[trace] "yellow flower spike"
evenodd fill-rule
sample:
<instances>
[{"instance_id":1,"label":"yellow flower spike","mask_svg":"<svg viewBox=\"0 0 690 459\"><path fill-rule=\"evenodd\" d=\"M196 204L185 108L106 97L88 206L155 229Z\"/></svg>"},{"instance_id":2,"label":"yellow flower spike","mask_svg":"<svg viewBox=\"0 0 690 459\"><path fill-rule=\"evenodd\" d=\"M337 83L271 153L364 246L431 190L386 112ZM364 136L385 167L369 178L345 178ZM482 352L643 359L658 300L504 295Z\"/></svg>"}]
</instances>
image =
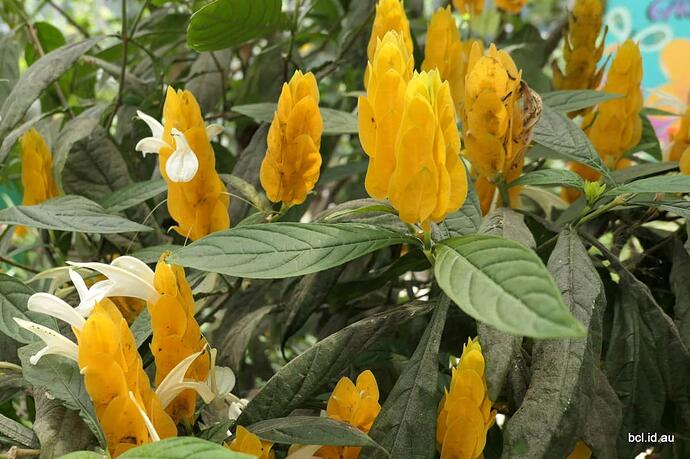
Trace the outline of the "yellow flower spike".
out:
<instances>
[{"instance_id":1,"label":"yellow flower spike","mask_svg":"<svg viewBox=\"0 0 690 459\"><path fill-rule=\"evenodd\" d=\"M358 110L359 138L365 152L370 158L365 183L366 191L375 199L385 199L387 195L391 176L395 168L395 145L404 106L404 94L407 83L412 77L414 64L412 54L407 51L401 34L389 30L379 42L372 60L368 64L368 74L367 95L358 99Z\"/></svg>"},{"instance_id":2,"label":"yellow flower spike","mask_svg":"<svg viewBox=\"0 0 690 459\"><path fill-rule=\"evenodd\" d=\"M463 352L457 367L453 369L450 388L445 394L440 404L437 425L436 440L442 459L476 459L481 457L486 441L487 432L494 422L496 412L491 410L491 402L488 397L485 373L485 362L480 345L477 338L469 340L463 348Z\"/></svg>"},{"instance_id":3,"label":"yellow flower spike","mask_svg":"<svg viewBox=\"0 0 690 459\"><path fill-rule=\"evenodd\" d=\"M175 436L177 432L175 424L162 408L160 401L151 388L147 375L144 371L134 338L126 322L115 305L105 298L96 304L81 330L75 330L79 345L78 363L85 380L86 390L93 402L96 413L107 440L109 451L115 457L129 449L157 439ZM149 420L155 431L152 435L147 424ZM148 419L143 418L142 411Z\"/></svg>"},{"instance_id":4,"label":"yellow flower spike","mask_svg":"<svg viewBox=\"0 0 690 459\"><path fill-rule=\"evenodd\" d=\"M578 440L575 447L568 457L567 459L590 459L592 452L590 448L582 441Z\"/></svg>"},{"instance_id":5,"label":"yellow flower spike","mask_svg":"<svg viewBox=\"0 0 690 459\"><path fill-rule=\"evenodd\" d=\"M200 332L199 325L194 317L195 305L191 289L188 284L183 270L180 266L168 264L165 259L171 254L167 252L160 257L154 276L154 286L160 295L156 301L147 303L151 319L152 335L151 348L156 364L156 384L160 385L168 374L181 362L192 355L204 351L191 365L185 376L189 380L203 383L207 380L210 367L209 359L205 352L206 342ZM182 420L192 422L196 403L196 392L190 388L182 392L165 408L176 423Z\"/></svg>"},{"instance_id":6,"label":"yellow flower spike","mask_svg":"<svg viewBox=\"0 0 690 459\"><path fill-rule=\"evenodd\" d=\"M605 65L597 70L597 65L603 55L605 40L605 34L597 46L597 40L602 27L604 9L601 0L577 0L569 16L569 25L568 34L565 38L564 52L565 70L561 71L559 66L554 62L552 66L554 74L554 88L561 90L596 89L600 84ZM573 114L585 114L589 110L584 110Z\"/></svg>"},{"instance_id":7,"label":"yellow flower spike","mask_svg":"<svg viewBox=\"0 0 690 459\"><path fill-rule=\"evenodd\" d=\"M378 39L382 39L388 31L396 31L401 35L408 53L411 55L413 51L413 43L410 31L409 23L401 0L379 0L376 6L376 11L371 34L367 49L367 54L369 61L373 61ZM365 85L367 79L365 76Z\"/></svg>"},{"instance_id":8,"label":"yellow flower spike","mask_svg":"<svg viewBox=\"0 0 690 459\"><path fill-rule=\"evenodd\" d=\"M34 127L23 135L20 140L21 154L21 178L23 189L23 205L34 205L39 204L47 200L58 196L58 191L53 178L52 169L52 157L48 147L44 139ZM26 234L28 228L24 227L18 227L16 233L20 236Z\"/></svg>"},{"instance_id":9,"label":"yellow flower spike","mask_svg":"<svg viewBox=\"0 0 690 459\"><path fill-rule=\"evenodd\" d=\"M611 65L604 91L625 95L621 98L607 101L600 104L595 112L590 113L583 121L583 126L587 126L586 131L595 148L610 168L614 168L625 152L639 143L642 131L642 123L639 115L643 103L641 91L642 69L642 60L638 45L631 40L627 40L620 47Z\"/></svg>"},{"instance_id":10,"label":"yellow flower spike","mask_svg":"<svg viewBox=\"0 0 690 459\"><path fill-rule=\"evenodd\" d=\"M680 161L683 154L690 145L690 103L685 113L680 120L680 125L677 132L672 137L672 144L669 155L669 161Z\"/></svg>"},{"instance_id":11,"label":"yellow flower spike","mask_svg":"<svg viewBox=\"0 0 690 459\"><path fill-rule=\"evenodd\" d=\"M496 6L500 9L513 14L520 14L527 2L527 0L496 0Z\"/></svg>"},{"instance_id":12,"label":"yellow flower spike","mask_svg":"<svg viewBox=\"0 0 690 459\"><path fill-rule=\"evenodd\" d=\"M477 15L481 14L484 8L485 0L453 0L452 2L454 7L461 13L464 14Z\"/></svg>"},{"instance_id":13,"label":"yellow flower spike","mask_svg":"<svg viewBox=\"0 0 690 459\"><path fill-rule=\"evenodd\" d=\"M144 153L158 153L160 157L160 171L168 186L167 206L171 216L178 224L173 228L181 235L191 240L195 240L214 232L229 228L230 224L228 211L229 195L215 168L215 155L209 139L222 132L222 127L215 125L205 126L199 105L191 92L186 90L175 91L172 87L168 87L163 111L164 125L142 112L138 112L138 116L150 127L153 136L142 139L135 148Z\"/></svg>"},{"instance_id":14,"label":"yellow flower spike","mask_svg":"<svg viewBox=\"0 0 690 459\"><path fill-rule=\"evenodd\" d=\"M323 123L319 107L319 92L315 76L310 72L305 74L297 70L289 82L283 85L276 112L268 133L267 150L260 169L260 181L269 199L273 202L281 202L285 205L294 205L303 203L308 193L313 189L319 177L321 162L320 148Z\"/></svg>"},{"instance_id":15,"label":"yellow flower spike","mask_svg":"<svg viewBox=\"0 0 690 459\"><path fill-rule=\"evenodd\" d=\"M235 437L229 446L226 446L231 450L252 455L259 459L272 459L275 457L275 453L272 449L273 443L262 441L255 435L242 426L238 426L237 428Z\"/></svg>"},{"instance_id":16,"label":"yellow flower spike","mask_svg":"<svg viewBox=\"0 0 690 459\"><path fill-rule=\"evenodd\" d=\"M403 113L395 150L396 166L389 185L389 198L392 204L399 212L400 218L407 223L419 223L426 227L432 221L442 221L448 213L458 209L464 203L467 193L467 180L465 170L459 158L460 146L460 139L456 124L454 107L448 83L442 82L437 70L427 72L415 73L405 92Z\"/></svg>"},{"instance_id":17,"label":"yellow flower spike","mask_svg":"<svg viewBox=\"0 0 690 459\"><path fill-rule=\"evenodd\" d=\"M340 379L329 398L327 406L327 416L354 426L363 432L368 433L380 411L381 407L378 401L379 397L378 387L374 374L369 370L365 370L357 377L356 384L346 377ZM328 459L333 458L356 459L361 451L361 447L348 447L322 446L313 456Z\"/></svg>"},{"instance_id":18,"label":"yellow flower spike","mask_svg":"<svg viewBox=\"0 0 690 459\"><path fill-rule=\"evenodd\" d=\"M690 175L690 147L689 145L681 156L679 163L680 170L682 174L689 175Z\"/></svg>"},{"instance_id":19,"label":"yellow flower spike","mask_svg":"<svg viewBox=\"0 0 690 459\"><path fill-rule=\"evenodd\" d=\"M422 64L422 70L427 71L434 69L438 70L442 79L448 81L455 105L456 113L460 114L464 92L464 84L466 65L466 59L458 28L452 15L450 5L446 8L439 8L433 15L428 27L425 48L425 59Z\"/></svg>"}]
</instances>

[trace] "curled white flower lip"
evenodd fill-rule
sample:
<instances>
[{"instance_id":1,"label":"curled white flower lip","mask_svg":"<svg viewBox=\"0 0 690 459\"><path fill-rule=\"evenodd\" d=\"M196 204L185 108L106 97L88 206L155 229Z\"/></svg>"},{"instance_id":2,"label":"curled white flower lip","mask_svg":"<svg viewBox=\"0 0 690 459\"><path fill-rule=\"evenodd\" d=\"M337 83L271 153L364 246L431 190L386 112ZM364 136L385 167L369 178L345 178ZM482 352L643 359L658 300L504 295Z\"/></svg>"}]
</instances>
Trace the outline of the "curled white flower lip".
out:
<instances>
[{"instance_id":1,"label":"curled white flower lip","mask_svg":"<svg viewBox=\"0 0 690 459\"><path fill-rule=\"evenodd\" d=\"M190 355L178 363L168 374L158 386L156 390L156 394L159 398L164 409L184 390L189 389L195 390L208 405L216 396L206 383L193 380L185 379L184 377L191 365L204 351L201 351Z\"/></svg>"},{"instance_id":2,"label":"curled white flower lip","mask_svg":"<svg viewBox=\"0 0 690 459\"><path fill-rule=\"evenodd\" d=\"M27 305L28 310L45 314L60 319L69 324L78 330L82 329L85 323L84 316L74 308L63 300L56 296L48 293L39 292L32 295L29 299Z\"/></svg>"},{"instance_id":3,"label":"curled white flower lip","mask_svg":"<svg viewBox=\"0 0 690 459\"><path fill-rule=\"evenodd\" d=\"M110 264L95 262L77 263L79 262L68 262L69 265L90 269L98 272L107 277L112 284L105 294L109 297L118 296L132 297L142 299L149 302L154 303L161 297L153 284L154 273L145 263L133 257L126 256L117 258Z\"/></svg>"},{"instance_id":4,"label":"curled white flower lip","mask_svg":"<svg viewBox=\"0 0 690 459\"><path fill-rule=\"evenodd\" d=\"M181 183L188 182L192 180L196 174L199 166L199 162L195 153L191 148L184 134L180 131L176 129L172 129L171 133L176 142L176 149L168 159L165 166L166 173L171 181Z\"/></svg>"},{"instance_id":5,"label":"curled white flower lip","mask_svg":"<svg viewBox=\"0 0 690 459\"><path fill-rule=\"evenodd\" d=\"M69 275L80 299L80 303L76 310L79 313L84 317L88 317L97 303L107 296L109 290L113 287L114 283L108 280L96 282L89 289L86 285L82 277L75 271L70 268Z\"/></svg>"},{"instance_id":6,"label":"curled white flower lip","mask_svg":"<svg viewBox=\"0 0 690 459\"><path fill-rule=\"evenodd\" d=\"M143 155L150 153L158 154L163 147L170 147L163 139L164 127L159 121L139 110L137 110L137 116L146 123L152 132L152 136L141 139L135 147L136 150L142 152Z\"/></svg>"},{"instance_id":7,"label":"curled white flower lip","mask_svg":"<svg viewBox=\"0 0 690 459\"><path fill-rule=\"evenodd\" d=\"M137 400L133 392L129 390L129 396L132 401L135 405L141 416L152 440L155 442L160 441L160 437L153 424L151 420L144 409Z\"/></svg>"},{"instance_id":8,"label":"curled white flower lip","mask_svg":"<svg viewBox=\"0 0 690 459\"><path fill-rule=\"evenodd\" d=\"M77 362L78 360L78 346L74 343L56 331L44 326L37 324L33 322L18 318L14 318L15 322L21 327L39 337L39 338L47 345L37 353L30 357L30 363L35 366L43 356L51 354L63 356Z\"/></svg>"},{"instance_id":9,"label":"curled white flower lip","mask_svg":"<svg viewBox=\"0 0 690 459\"><path fill-rule=\"evenodd\" d=\"M206 132L209 139L210 139L214 138L220 134L224 131L224 127L222 125L218 124L209 124L206 128Z\"/></svg>"}]
</instances>

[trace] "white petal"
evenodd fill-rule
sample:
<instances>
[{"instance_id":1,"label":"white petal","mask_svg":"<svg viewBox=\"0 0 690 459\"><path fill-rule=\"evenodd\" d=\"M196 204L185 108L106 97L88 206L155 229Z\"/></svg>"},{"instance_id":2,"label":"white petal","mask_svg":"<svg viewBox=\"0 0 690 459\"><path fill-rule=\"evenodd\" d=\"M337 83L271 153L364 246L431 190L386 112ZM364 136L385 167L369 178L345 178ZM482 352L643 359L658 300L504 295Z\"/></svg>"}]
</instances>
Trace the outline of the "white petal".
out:
<instances>
[{"instance_id":1,"label":"white petal","mask_svg":"<svg viewBox=\"0 0 690 459\"><path fill-rule=\"evenodd\" d=\"M108 290L107 294L109 297L118 296L132 297L142 299L149 302L154 303L160 298L160 294L157 292L152 283L148 283L148 275L146 280L138 276L138 272L132 272L119 267L97 262L85 263L68 262L68 264L75 266L91 269L104 275L115 284Z\"/></svg>"},{"instance_id":2,"label":"white petal","mask_svg":"<svg viewBox=\"0 0 690 459\"><path fill-rule=\"evenodd\" d=\"M70 305L56 296L46 293L40 292L32 295L28 300L27 307L30 311L43 313L59 319L65 321L78 330L82 329L85 323L84 317Z\"/></svg>"},{"instance_id":3,"label":"white petal","mask_svg":"<svg viewBox=\"0 0 690 459\"><path fill-rule=\"evenodd\" d=\"M14 318L15 322L21 327L33 333L41 339L47 346L30 358L30 363L34 365L45 355L52 354L60 355L78 362L78 348L76 344L60 334L58 332L36 323L18 318Z\"/></svg>"},{"instance_id":4,"label":"white petal","mask_svg":"<svg viewBox=\"0 0 690 459\"><path fill-rule=\"evenodd\" d=\"M236 378L234 373L231 369L227 367L215 366L213 371L216 379L216 387L217 395L223 397L227 394L231 393L236 383Z\"/></svg>"},{"instance_id":5,"label":"white petal","mask_svg":"<svg viewBox=\"0 0 690 459\"><path fill-rule=\"evenodd\" d=\"M240 399L236 402L231 402L228 412L228 420L234 420L238 419L242 412L248 404L248 400L244 399Z\"/></svg>"},{"instance_id":6,"label":"white petal","mask_svg":"<svg viewBox=\"0 0 690 459\"><path fill-rule=\"evenodd\" d=\"M152 285L154 284L154 271L145 263L137 258L130 256L120 256L112 261L110 265L116 267L126 270L135 274L148 283Z\"/></svg>"},{"instance_id":7,"label":"white petal","mask_svg":"<svg viewBox=\"0 0 690 459\"><path fill-rule=\"evenodd\" d=\"M137 400L133 392L129 390L129 396L137 408L143 420L151 438L155 442L160 441L160 437L151 421L146 412Z\"/></svg>"},{"instance_id":8,"label":"white petal","mask_svg":"<svg viewBox=\"0 0 690 459\"><path fill-rule=\"evenodd\" d=\"M171 181L179 183L189 182L195 177L199 164L197 156L191 149L184 135L179 131L173 128L172 134L175 139L176 145L176 149L168 159L165 166L166 172Z\"/></svg>"},{"instance_id":9,"label":"white petal","mask_svg":"<svg viewBox=\"0 0 690 459\"><path fill-rule=\"evenodd\" d=\"M222 125L218 124L211 124L206 127L206 132L209 139L213 139L224 131L224 127Z\"/></svg>"},{"instance_id":10,"label":"white petal","mask_svg":"<svg viewBox=\"0 0 690 459\"><path fill-rule=\"evenodd\" d=\"M114 287L115 283L109 280L104 280L94 283L85 296L81 298L79 306L75 310L84 317L88 317L95 306L99 302L104 298L108 296L114 296L109 294L111 289Z\"/></svg>"},{"instance_id":11,"label":"white petal","mask_svg":"<svg viewBox=\"0 0 690 459\"><path fill-rule=\"evenodd\" d=\"M69 269L69 276L81 300L82 300L88 296L88 288L85 283L82 277L75 270Z\"/></svg>"},{"instance_id":12,"label":"white petal","mask_svg":"<svg viewBox=\"0 0 690 459\"><path fill-rule=\"evenodd\" d=\"M137 109L137 116L143 121L147 124L151 131L153 137L158 139L162 139L163 135L164 129L163 125L157 120L151 116Z\"/></svg>"},{"instance_id":13,"label":"white petal","mask_svg":"<svg viewBox=\"0 0 690 459\"><path fill-rule=\"evenodd\" d=\"M161 149L166 147L170 147L167 143L160 139L153 137L147 137L142 139L136 144L135 149L137 151L141 151L144 156L149 153L159 154Z\"/></svg>"},{"instance_id":14,"label":"white petal","mask_svg":"<svg viewBox=\"0 0 690 459\"><path fill-rule=\"evenodd\" d=\"M214 399L215 395L205 382L201 382L185 379L184 376L192 364L204 351L200 351L187 357L181 361L174 367L157 387L156 392L164 409L169 405L180 392L187 389L193 389L201 396L205 403L208 403Z\"/></svg>"},{"instance_id":15,"label":"white petal","mask_svg":"<svg viewBox=\"0 0 690 459\"><path fill-rule=\"evenodd\" d=\"M323 446L321 445L307 445L303 446L293 453L288 455L286 459L312 459L317 457L313 455Z\"/></svg>"}]
</instances>

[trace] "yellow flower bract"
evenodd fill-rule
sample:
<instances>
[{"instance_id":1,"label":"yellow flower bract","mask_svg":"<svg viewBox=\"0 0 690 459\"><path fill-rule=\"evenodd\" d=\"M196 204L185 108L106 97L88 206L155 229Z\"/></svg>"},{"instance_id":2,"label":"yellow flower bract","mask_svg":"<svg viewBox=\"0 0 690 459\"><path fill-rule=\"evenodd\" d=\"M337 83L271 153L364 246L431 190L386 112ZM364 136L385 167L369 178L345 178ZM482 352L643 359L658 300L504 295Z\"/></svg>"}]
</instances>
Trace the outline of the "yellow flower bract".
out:
<instances>
[{"instance_id":1,"label":"yellow flower bract","mask_svg":"<svg viewBox=\"0 0 690 459\"><path fill-rule=\"evenodd\" d=\"M481 457L486 441L486 437L488 430L494 423L496 412L491 410L492 401L489 400L485 374L485 363L481 348L477 338L465 344L458 366L452 370L452 376L450 388L445 394L440 404L437 424L436 439L438 448L441 454L441 459L475 459Z\"/></svg>"},{"instance_id":2,"label":"yellow flower bract","mask_svg":"<svg viewBox=\"0 0 690 459\"><path fill-rule=\"evenodd\" d=\"M163 113L165 123L163 141L174 147L175 141L171 133L172 129L177 129L184 135L199 163L198 169L194 177L188 182L177 182L170 180L166 173L166 163L173 152L173 148L165 147L160 150L160 170L168 186L168 209L172 217L177 223L175 230L184 237L195 240L214 232L229 228L230 224L228 211L229 199L226 188L215 169L215 155L209 140L199 105L191 92L186 90L175 91L172 87L168 87Z\"/></svg>"},{"instance_id":3,"label":"yellow flower bract","mask_svg":"<svg viewBox=\"0 0 690 459\"><path fill-rule=\"evenodd\" d=\"M273 443L262 441L255 435L242 426L238 426L235 437L228 448L233 451L249 454L254 456L259 459L272 459L275 457L275 453L272 449Z\"/></svg>"},{"instance_id":4,"label":"yellow flower bract","mask_svg":"<svg viewBox=\"0 0 690 459\"><path fill-rule=\"evenodd\" d=\"M464 14L478 15L481 14L484 8L485 0L453 0L452 2L455 8L460 12Z\"/></svg>"},{"instance_id":5,"label":"yellow flower bract","mask_svg":"<svg viewBox=\"0 0 690 459\"><path fill-rule=\"evenodd\" d=\"M527 3L527 0L496 0L496 6L500 9L513 14L519 14Z\"/></svg>"},{"instance_id":6,"label":"yellow flower bract","mask_svg":"<svg viewBox=\"0 0 690 459\"><path fill-rule=\"evenodd\" d=\"M410 55L413 51L413 43L410 31L409 23L401 0L379 0L376 6L376 13L372 28L372 32L368 43L367 52L368 59L372 62L377 46L378 40L383 38L386 33L390 31L396 31L401 35L406 49Z\"/></svg>"},{"instance_id":7,"label":"yellow flower bract","mask_svg":"<svg viewBox=\"0 0 690 459\"><path fill-rule=\"evenodd\" d=\"M97 417L104 432L110 453L115 457L132 448L152 440L137 405L145 411L160 437L165 438L175 436L177 432L175 424L168 414L163 410L160 401L151 387L148 377L144 371L134 338L126 322L115 305L108 298L97 303L81 331L76 333L79 346L79 366L84 376L86 390L93 402ZM136 404L130 397L130 391L135 396Z\"/></svg>"},{"instance_id":8,"label":"yellow flower bract","mask_svg":"<svg viewBox=\"0 0 690 459\"><path fill-rule=\"evenodd\" d=\"M321 162L320 148L323 123L319 107L319 92L315 76L310 72L305 74L297 70L289 82L283 85L276 112L268 133L267 150L260 169L260 181L269 199L274 202L282 202L287 205L295 205L304 202L308 193L313 189L319 177Z\"/></svg>"},{"instance_id":9,"label":"yellow flower bract","mask_svg":"<svg viewBox=\"0 0 690 459\"><path fill-rule=\"evenodd\" d=\"M674 161L680 161L683 154L690 145L690 104L689 104L685 113L680 120L680 124L677 132L673 134L672 139L673 142L670 151L669 160Z\"/></svg>"},{"instance_id":10,"label":"yellow flower bract","mask_svg":"<svg viewBox=\"0 0 690 459\"><path fill-rule=\"evenodd\" d=\"M156 267L154 278L154 286L161 296L156 303L148 303L148 308L151 318L152 336L151 349L156 365L156 384L159 385L172 369L185 358L204 349L207 343L200 333L199 325L194 317L195 305L191 289L188 284L183 270L180 266L169 264L164 260L171 254L167 252L162 255ZM194 415L196 400L196 392L188 388L178 395L166 409L176 423L182 420L191 421ZM210 366L209 355L201 355L192 364L185 377L200 382L206 381Z\"/></svg>"}]
</instances>

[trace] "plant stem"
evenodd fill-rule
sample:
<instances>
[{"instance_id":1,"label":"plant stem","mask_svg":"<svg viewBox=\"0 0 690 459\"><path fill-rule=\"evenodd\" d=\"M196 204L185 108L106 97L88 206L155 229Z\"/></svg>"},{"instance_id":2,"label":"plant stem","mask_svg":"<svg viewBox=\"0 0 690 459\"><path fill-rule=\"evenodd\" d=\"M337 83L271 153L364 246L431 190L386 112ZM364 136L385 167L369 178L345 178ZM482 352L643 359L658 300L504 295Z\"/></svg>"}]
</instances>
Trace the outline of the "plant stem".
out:
<instances>
[{"instance_id":1,"label":"plant stem","mask_svg":"<svg viewBox=\"0 0 690 459\"><path fill-rule=\"evenodd\" d=\"M0 255L0 262L16 267L35 274L39 273L40 271L35 269L31 267L15 261L10 258Z\"/></svg>"},{"instance_id":2,"label":"plant stem","mask_svg":"<svg viewBox=\"0 0 690 459\"><path fill-rule=\"evenodd\" d=\"M116 100L111 114L106 125L106 130L109 130L120 107L121 106L124 94L125 81L128 58L128 53L129 35L127 21L127 4L126 0L121 0L121 19L122 23L121 28L121 37L123 49L122 50L122 59L118 92Z\"/></svg>"},{"instance_id":3,"label":"plant stem","mask_svg":"<svg viewBox=\"0 0 690 459\"><path fill-rule=\"evenodd\" d=\"M577 229L588 222L592 220L614 208L624 204L632 195L619 195L609 203L598 208L581 218L574 226L575 229Z\"/></svg>"},{"instance_id":4,"label":"plant stem","mask_svg":"<svg viewBox=\"0 0 690 459\"><path fill-rule=\"evenodd\" d=\"M297 29L299 21L299 12L301 4L301 0L295 0L295 8L294 12L293 23L290 32L290 38L288 50L285 57L284 62L284 81L287 82L289 75L289 64L292 59L292 57L295 41L295 36Z\"/></svg>"}]
</instances>

